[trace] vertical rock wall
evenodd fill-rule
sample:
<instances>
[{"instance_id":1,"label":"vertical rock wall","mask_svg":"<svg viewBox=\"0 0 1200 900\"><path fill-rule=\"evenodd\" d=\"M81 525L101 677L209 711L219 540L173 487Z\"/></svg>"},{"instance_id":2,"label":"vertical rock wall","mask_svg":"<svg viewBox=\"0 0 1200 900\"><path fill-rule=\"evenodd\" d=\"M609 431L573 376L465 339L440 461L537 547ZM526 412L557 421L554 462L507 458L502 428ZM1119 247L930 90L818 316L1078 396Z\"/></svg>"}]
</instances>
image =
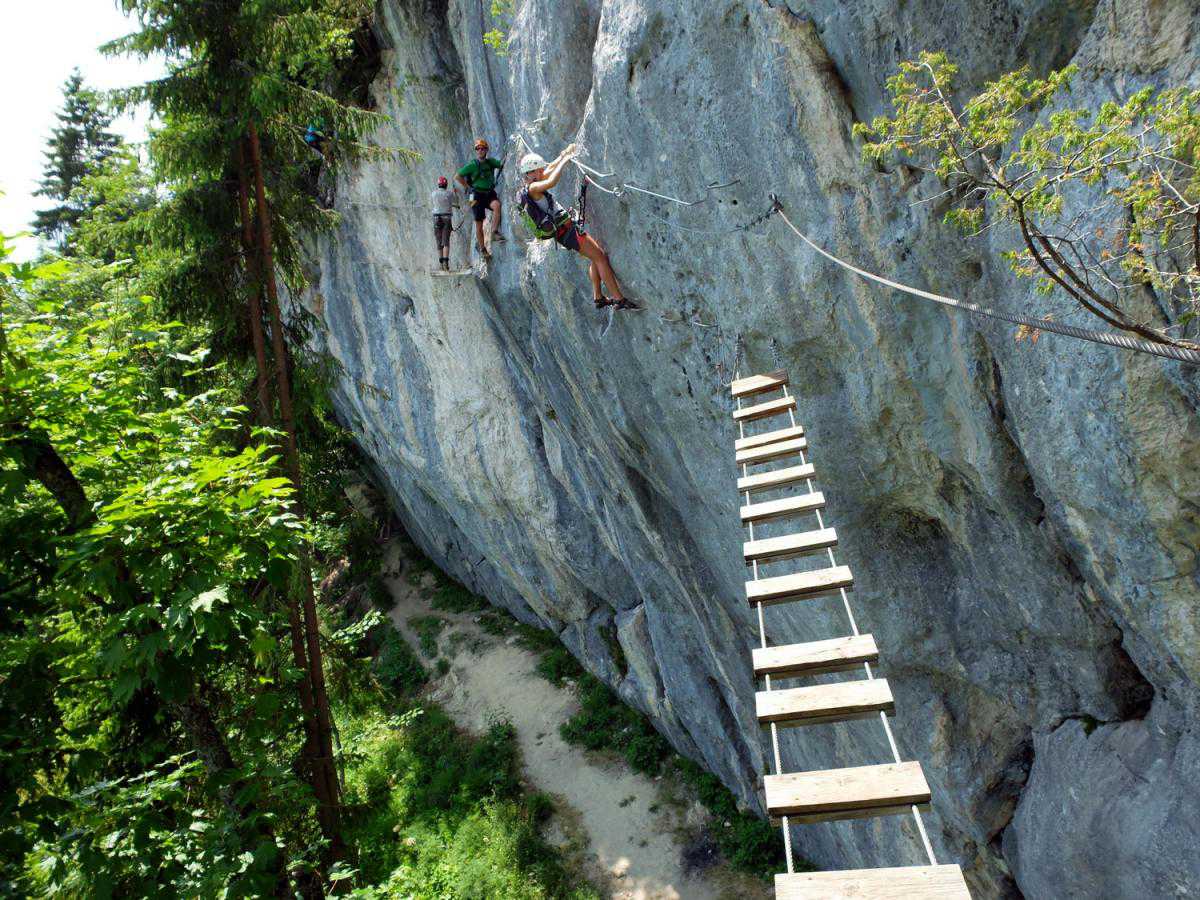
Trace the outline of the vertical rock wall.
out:
<instances>
[{"instance_id":1,"label":"vertical rock wall","mask_svg":"<svg viewBox=\"0 0 1200 900\"><path fill-rule=\"evenodd\" d=\"M939 224L942 210L913 202L939 191L904 168L880 173L861 163L850 126L885 110L885 77L922 49L947 48L971 85L1028 61L1039 71L1073 61L1082 67L1072 101L1090 105L1148 84L1198 84L1198 14L1186 0L1008 0L984 1L518 0L505 58L484 50L480 36L493 26L484 0L383 0L377 27L385 62L372 92L392 121L375 140L421 152L420 162L367 164L337 183L341 229L313 247L318 286L303 301L321 322L314 344L342 366L336 405L373 460L408 530L446 570L525 620L553 628L588 667L645 712L680 751L704 763L751 805L766 761L753 713L749 651L757 626L743 598L729 412L716 372L743 334L753 370L769 368L772 337L791 373L831 520L838 528L862 627L877 635L898 705L897 734L905 756L922 760L936 796L931 832L940 857L961 861L978 896L1170 898L1200 892L1197 712L1200 440L1198 376L1178 366L1046 335L1034 347L1000 325L970 321L848 279L800 247L778 224L717 236L761 212L774 191L800 226L841 255L902 280L1014 310L1035 302L997 259L1010 234L969 243ZM739 181L694 209L591 192L588 220L646 313L620 315L605 337L577 257L527 237L507 209L508 241L485 277L430 277L436 257L425 198L436 177L462 165L474 135L487 135L508 163L502 194L511 201L519 148L504 138L519 128L547 156L575 139L592 165L674 196L699 197L709 183ZM797 851L830 868L920 862L909 824L902 818L796 828ZM788 736L784 753L792 770L864 764L889 758L877 723L817 727ZM773 643L837 636L847 629L835 606L818 602L767 611ZM468 226L456 236L455 265L463 264ZM1048 301L1057 316L1075 317L1065 301Z\"/></svg>"}]
</instances>

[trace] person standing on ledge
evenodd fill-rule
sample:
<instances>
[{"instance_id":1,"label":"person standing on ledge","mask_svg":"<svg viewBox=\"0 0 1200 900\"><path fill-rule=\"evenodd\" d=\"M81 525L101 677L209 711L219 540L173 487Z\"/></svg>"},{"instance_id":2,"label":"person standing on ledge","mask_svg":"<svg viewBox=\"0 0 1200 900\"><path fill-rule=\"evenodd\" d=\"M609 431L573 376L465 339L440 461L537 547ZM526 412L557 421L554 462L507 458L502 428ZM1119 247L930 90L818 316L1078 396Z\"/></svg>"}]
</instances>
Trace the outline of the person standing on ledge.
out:
<instances>
[{"instance_id":1,"label":"person standing on ledge","mask_svg":"<svg viewBox=\"0 0 1200 900\"><path fill-rule=\"evenodd\" d=\"M539 154L529 153L521 159L520 168L524 183L517 199L522 214L538 239L553 239L562 246L589 259L588 274L592 284L594 302L597 309L612 305L619 309L640 309L638 305L624 297L606 252L592 236L580 232L569 214L551 195L550 189L557 185L566 166L578 152L575 144L571 144L549 165ZM613 298L606 297L602 291L602 283L612 291Z\"/></svg>"},{"instance_id":2,"label":"person standing on ledge","mask_svg":"<svg viewBox=\"0 0 1200 900\"><path fill-rule=\"evenodd\" d=\"M477 248L483 256L490 258L490 247L493 240L506 241L504 235L499 231L501 204L496 192L496 173L503 169L503 162L487 156L489 148L487 140L479 139L474 144L476 158L462 167L457 173L456 179L468 191L468 200L475 222ZM485 243L484 221L489 210L493 212L488 239Z\"/></svg>"},{"instance_id":3,"label":"person standing on ledge","mask_svg":"<svg viewBox=\"0 0 1200 900\"><path fill-rule=\"evenodd\" d=\"M450 271L449 260L452 229L452 209L460 207L457 191L448 189L448 180L442 175L437 182L437 187L432 191L431 200L435 240L439 253L439 262L441 270Z\"/></svg>"}]
</instances>

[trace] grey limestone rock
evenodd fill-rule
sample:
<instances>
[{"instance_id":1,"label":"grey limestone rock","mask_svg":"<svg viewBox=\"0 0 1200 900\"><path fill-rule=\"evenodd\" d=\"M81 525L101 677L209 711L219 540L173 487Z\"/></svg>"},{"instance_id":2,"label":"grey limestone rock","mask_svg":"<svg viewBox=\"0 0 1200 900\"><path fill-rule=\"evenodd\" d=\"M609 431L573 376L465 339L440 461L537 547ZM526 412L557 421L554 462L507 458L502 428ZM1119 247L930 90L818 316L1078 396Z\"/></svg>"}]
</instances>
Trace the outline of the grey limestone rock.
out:
<instances>
[{"instance_id":1,"label":"grey limestone rock","mask_svg":"<svg viewBox=\"0 0 1200 900\"><path fill-rule=\"evenodd\" d=\"M1148 83L1198 84L1199 11L1185 0L863 0L518 0L504 57L482 47L481 34L493 26L483 0L383 0L376 26L385 57L371 92L390 120L376 142L420 151L420 162L364 164L336 184L340 230L312 245L315 288L301 300L319 322L312 344L342 367L335 398L413 537L446 570L522 619L554 629L583 663L651 717L677 749L707 766L753 808L768 755L754 717L750 654L758 624L744 597L729 403L720 384L740 334L748 347L741 369L770 369L772 337L793 381L842 561L855 570L858 620L877 637L900 712L894 721L902 753L923 763L936 797L929 830L940 859L961 861L978 897L1170 897L1200 894L1197 708L1200 511L1200 380L1178 365L1045 335L1035 347L998 323L967 319L851 279L800 246L778 221L730 234L779 195L796 224L841 256L900 280L1014 311L1036 301L997 258L1010 235L969 242L940 224L941 210L913 203L938 191L903 168L879 173L861 162L850 126L886 109L885 78L921 49L946 47L972 85L1026 62L1039 70L1073 61L1082 66L1073 101L1092 104ZM738 181L690 209L639 196L590 193L588 223L647 312L619 315L605 336L577 256L527 239L512 213L518 132L547 156L577 140L591 165L667 194L696 199L713 183ZM436 258L425 198L436 177L462 164L474 135L486 135L504 158L505 245L485 276L430 277ZM903 865L923 860L910 822L900 818L794 828L797 851L825 867ZM782 751L791 771L887 761L888 747L876 722L789 732ZM767 610L767 635L778 644L847 633L840 604L821 601ZM464 265L469 225L457 234L452 265Z\"/></svg>"}]
</instances>

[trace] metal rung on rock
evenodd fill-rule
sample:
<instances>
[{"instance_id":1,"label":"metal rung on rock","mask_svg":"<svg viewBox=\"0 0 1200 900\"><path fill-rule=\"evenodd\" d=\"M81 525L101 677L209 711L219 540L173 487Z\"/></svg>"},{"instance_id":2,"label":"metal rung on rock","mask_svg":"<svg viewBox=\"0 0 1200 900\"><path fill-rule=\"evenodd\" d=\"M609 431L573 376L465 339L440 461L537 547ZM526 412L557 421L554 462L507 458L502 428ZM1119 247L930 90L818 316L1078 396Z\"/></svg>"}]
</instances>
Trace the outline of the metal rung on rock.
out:
<instances>
[{"instance_id":1,"label":"metal rung on rock","mask_svg":"<svg viewBox=\"0 0 1200 900\"><path fill-rule=\"evenodd\" d=\"M889 764L764 776L764 784L768 814L773 817L788 816L790 822L797 824L907 813L913 805L921 807L929 803L931 794L920 764L916 761Z\"/></svg>"},{"instance_id":2,"label":"metal rung on rock","mask_svg":"<svg viewBox=\"0 0 1200 900\"><path fill-rule=\"evenodd\" d=\"M776 874L775 879L775 900L970 900L970 895L959 865L937 865L873 869L830 871L790 874Z\"/></svg>"}]
</instances>

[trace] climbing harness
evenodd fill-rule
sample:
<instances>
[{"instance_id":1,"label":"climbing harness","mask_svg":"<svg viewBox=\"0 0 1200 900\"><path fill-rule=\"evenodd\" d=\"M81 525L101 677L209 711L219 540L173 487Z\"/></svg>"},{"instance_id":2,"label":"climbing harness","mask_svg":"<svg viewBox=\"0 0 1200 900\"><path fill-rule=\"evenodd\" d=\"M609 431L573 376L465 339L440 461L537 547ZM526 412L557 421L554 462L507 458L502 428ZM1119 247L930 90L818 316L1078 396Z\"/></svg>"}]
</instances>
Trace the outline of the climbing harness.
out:
<instances>
[{"instance_id":1,"label":"climbing harness","mask_svg":"<svg viewBox=\"0 0 1200 900\"><path fill-rule=\"evenodd\" d=\"M765 689L755 695L758 722L770 728L773 772L763 778L768 813L782 822L787 873L775 877L779 896L936 896L954 900L970 900L959 865L938 865L919 809L932 799L919 762L903 762L887 717L895 708L887 680L876 680L871 665L879 656L873 636L860 633L846 590L854 583L848 567L838 566L833 550L838 538L823 519L824 496L813 488L814 468L806 459L807 437L795 418L795 399L788 391L788 375L782 371L739 379L739 369L731 386L739 432L734 455L742 473L737 486L744 498L739 517L749 529L749 541L743 545L744 562L752 567L752 579L744 583L748 602L756 608L760 646L753 654L754 676L763 678ZM790 830L791 824L911 812L930 866L795 874ZM783 773L778 730L781 725L814 725L872 717L878 714L894 763L818 772ZM839 595L852 636L800 644L768 646L763 606ZM759 567L825 550L830 567L763 578ZM817 530L756 539L755 524L812 514L816 515ZM861 664L867 679L779 690L773 681L850 670ZM746 423L786 414L791 427L746 436ZM777 490L803 482L808 492L753 503L752 492ZM751 475L749 468L789 457L798 457L798 464ZM782 391L782 397L743 408L742 399ZM780 352L772 339L771 354L778 365Z\"/></svg>"},{"instance_id":2,"label":"climbing harness","mask_svg":"<svg viewBox=\"0 0 1200 900\"><path fill-rule=\"evenodd\" d=\"M859 268L820 247L790 221L780 206L778 210L780 217L795 234L816 252L843 268L863 278L920 298L926 299L944 306L1042 331L1051 332L1095 343L1153 355L1191 365L1200 365L1200 351L1172 345L1160 344L1125 335L1083 328L1049 320L1008 313L909 286ZM772 200L778 205L777 197Z\"/></svg>"}]
</instances>

